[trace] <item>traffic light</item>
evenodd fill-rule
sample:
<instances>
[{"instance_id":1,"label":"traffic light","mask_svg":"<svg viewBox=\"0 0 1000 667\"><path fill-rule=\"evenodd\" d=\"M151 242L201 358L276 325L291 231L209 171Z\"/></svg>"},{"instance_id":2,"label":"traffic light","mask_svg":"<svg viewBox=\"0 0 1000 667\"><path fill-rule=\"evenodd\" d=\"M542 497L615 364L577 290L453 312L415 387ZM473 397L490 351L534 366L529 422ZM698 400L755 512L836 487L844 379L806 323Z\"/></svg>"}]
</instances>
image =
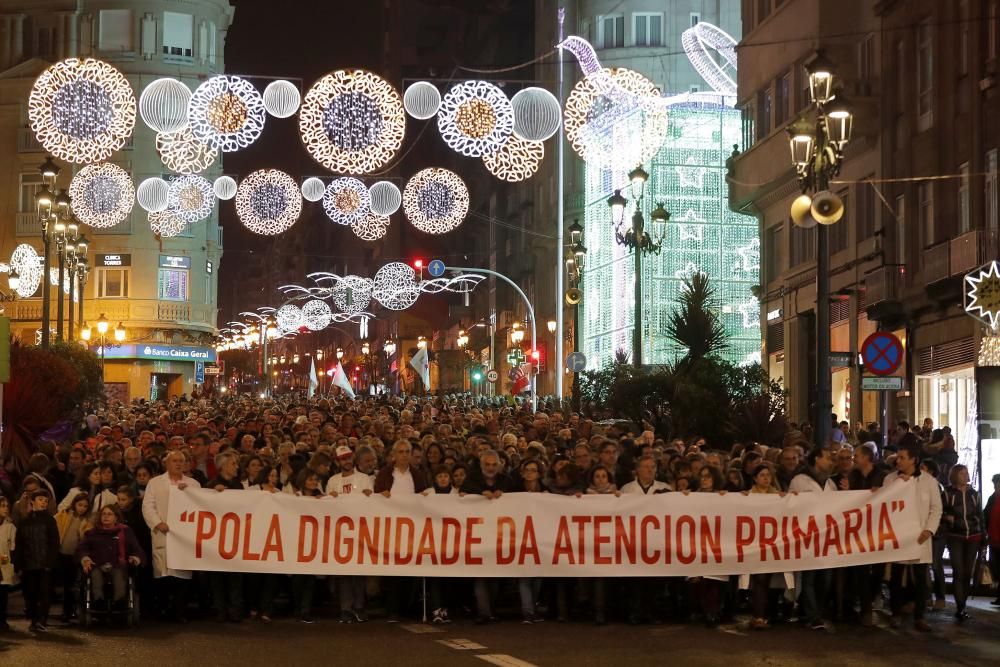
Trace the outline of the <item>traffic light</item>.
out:
<instances>
[{"instance_id":1,"label":"traffic light","mask_svg":"<svg viewBox=\"0 0 1000 667\"><path fill-rule=\"evenodd\" d=\"M423 260L421 259L416 259L414 262L414 268L418 270L418 271L422 270L423 266Z\"/></svg>"},{"instance_id":2,"label":"traffic light","mask_svg":"<svg viewBox=\"0 0 1000 667\"><path fill-rule=\"evenodd\" d=\"M541 348L532 351L531 355L531 359L536 369L536 371L540 372L544 370L544 355Z\"/></svg>"},{"instance_id":3,"label":"traffic light","mask_svg":"<svg viewBox=\"0 0 1000 667\"><path fill-rule=\"evenodd\" d=\"M479 370L475 370L472 374L472 378L474 382L480 382L482 379L482 372Z\"/></svg>"}]
</instances>

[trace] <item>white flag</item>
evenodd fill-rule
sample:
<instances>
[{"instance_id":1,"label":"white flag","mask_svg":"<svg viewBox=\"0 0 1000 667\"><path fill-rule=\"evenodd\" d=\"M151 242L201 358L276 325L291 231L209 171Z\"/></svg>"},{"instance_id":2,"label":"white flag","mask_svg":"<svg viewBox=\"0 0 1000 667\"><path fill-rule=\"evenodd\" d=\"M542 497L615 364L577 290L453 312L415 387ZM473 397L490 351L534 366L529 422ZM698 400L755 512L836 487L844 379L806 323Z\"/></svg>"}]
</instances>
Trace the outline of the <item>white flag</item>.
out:
<instances>
[{"instance_id":1,"label":"white flag","mask_svg":"<svg viewBox=\"0 0 1000 667\"><path fill-rule=\"evenodd\" d=\"M429 360L426 347L420 347L418 351L412 358L409 365L414 368L420 376L424 385L423 389L425 393L430 391L429 370Z\"/></svg>"},{"instance_id":2,"label":"white flag","mask_svg":"<svg viewBox=\"0 0 1000 667\"><path fill-rule=\"evenodd\" d=\"M318 387L318 379L315 366L315 359L310 356L310 366L309 379L307 391L307 397L311 398Z\"/></svg>"},{"instance_id":3,"label":"white flag","mask_svg":"<svg viewBox=\"0 0 1000 667\"><path fill-rule=\"evenodd\" d=\"M342 389L347 396L352 399L355 398L355 394L340 361L338 360L334 373L332 384Z\"/></svg>"}]
</instances>

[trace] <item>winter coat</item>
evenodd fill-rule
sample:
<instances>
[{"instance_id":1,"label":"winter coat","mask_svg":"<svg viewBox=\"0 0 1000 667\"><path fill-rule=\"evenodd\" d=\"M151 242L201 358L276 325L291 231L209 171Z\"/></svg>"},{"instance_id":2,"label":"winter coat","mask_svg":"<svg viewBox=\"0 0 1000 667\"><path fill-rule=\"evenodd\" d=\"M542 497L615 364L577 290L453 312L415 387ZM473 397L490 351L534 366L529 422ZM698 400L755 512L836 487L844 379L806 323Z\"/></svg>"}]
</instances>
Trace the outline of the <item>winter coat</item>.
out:
<instances>
[{"instance_id":1,"label":"winter coat","mask_svg":"<svg viewBox=\"0 0 1000 667\"><path fill-rule=\"evenodd\" d=\"M55 519L58 530L60 541L64 538L66 531L71 523L73 518L71 510L62 510L56 514ZM89 515L82 518L78 523L78 538L82 540L85 533L93 528L93 524Z\"/></svg>"},{"instance_id":2,"label":"winter coat","mask_svg":"<svg viewBox=\"0 0 1000 667\"><path fill-rule=\"evenodd\" d=\"M393 473L394 467L392 463L384 465L378 472L374 481L374 493L380 493L387 491L391 491L394 480ZM415 493L421 493L430 487L430 483L424 470L416 466L410 466L410 472L413 480Z\"/></svg>"},{"instance_id":3,"label":"winter coat","mask_svg":"<svg viewBox=\"0 0 1000 667\"><path fill-rule=\"evenodd\" d=\"M23 571L35 571L55 568L58 563L60 541L58 528L54 517L46 511L33 511L21 521L17 528L14 553L14 561L16 569Z\"/></svg>"},{"instance_id":4,"label":"winter coat","mask_svg":"<svg viewBox=\"0 0 1000 667\"><path fill-rule=\"evenodd\" d=\"M0 523L0 585L12 586L18 583L16 575L14 574L13 559L13 555L16 538L16 528L14 522L8 519Z\"/></svg>"},{"instance_id":5,"label":"winter coat","mask_svg":"<svg viewBox=\"0 0 1000 667\"><path fill-rule=\"evenodd\" d=\"M969 539L981 539L985 528L980 498L977 492L969 485L963 494L957 487L948 486L942 494L942 523L946 537Z\"/></svg>"},{"instance_id":6,"label":"winter coat","mask_svg":"<svg viewBox=\"0 0 1000 667\"><path fill-rule=\"evenodd\" d=\"M133 531L127 526L123 524L117 524L111 528L98 527L91 530L86 534L77 549L76 555L79 560L89 559L98 567L108 564L115 568L122 568L127 567L129 557L136 556L144 563L146 555L137 540Z\"/></svg>"},{"instance_id":7,"label":"winter coat","mask_svg":"<svg viewBox=\"0 0 1000 667\"><path fill-rule=\"evenodd\" d=\"M940 489L937 480L929 474L920 474L912 476L909 481L905 481L900 477L898 472L893 472L885 477L883 489L889 487L895 483L915 483L917 487L917 508L921 531L927 531L932 534L936 532L940 523L942 510ZM921 556L918 561L910 561L917 563L932 563L932 539L927 539L921 546Z\"/></svg>"}]
</instances>

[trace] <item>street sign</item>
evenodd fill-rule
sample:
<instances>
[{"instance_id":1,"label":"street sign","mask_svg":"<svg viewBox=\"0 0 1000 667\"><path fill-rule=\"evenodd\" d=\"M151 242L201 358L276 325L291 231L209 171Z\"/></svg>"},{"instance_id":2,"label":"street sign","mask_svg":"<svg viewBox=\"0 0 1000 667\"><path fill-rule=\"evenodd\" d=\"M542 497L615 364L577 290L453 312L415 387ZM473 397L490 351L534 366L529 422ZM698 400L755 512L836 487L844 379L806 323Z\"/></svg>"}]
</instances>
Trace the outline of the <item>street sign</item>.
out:
<instances>
[{"instance_id":1,"label":"street sign","mask_svg":"<svg viewBox=\"0 0 1000 667\"><path fill-rule=\"evenodd\" d=\"M497 382L499 378L499 373L495 370L490 370L486 375L486 379L491 383Z\"/></svg>"},{"instance_id":2,"label":"street sign","mask_svg":"<svg viewBox=\"0 0 1000 667\"><path fill-rule=\"evenodd\" d=\"M438 259L434 259L428 264L427 268L428 272L431 276L435 278L439 277L443 275L445 271L445 265L443 261Z\"/></svg>"},{"instance_id":3,"label":"street sign","mask_svg":"<svg viewBox=\"0 0 1000 667\"><path fill-rule=\"evenodd\" d=\"M221 368L217 366L205 366L205 375L221 375Z\"/></svg>"},{"instance_id":4,"label":"street sign","mask_svg":"<svg viewBox=\"0 0 1000 667\"><path fill-rule=\"evenodd\" d=\"M862 378L862 391L901 391L903 383L903 378L897 376L877 377L866 376Z\"/></svg>"},{"instance_id":5,"label":"street sign","mask_svg":"<svg viewBox=\"0 0 1000 667\"><path fill-rule=\"evenodd\" d=\"M566 368L570 371L575 373L585 370L587 363L587 357L581 352L573 352L566 357Z\"/></svg>"},{"instance_id":6,"label":"street sign","mask_svg":"<svg viewBox=\"0 0 1000 667\"><path fill-rule=\"evenodd\" d=\"M898 337L889 332L879 331L867 337L861 347L861 354L866 370L877 376L887 376L893 374L901 366L904 357L902 344Z\"/></svg>"},{"instance_id":7,"label":"street sign","mask_svg":"<svg viewBox=\"0 0 1000 667\"><path fill-rule=\"evenodd\" d=\"M196 384L203 384L205 381L205 363L202 361L195 361L195 376L194 380Z\"/></svg>"},{"instance_id":8,"label":"street sign","mask_svg":"<svg viewBox=\"0 0 1000 667\"><path fill-rule=\"evenodd\" d=\"M830 366L834 368L844 368L852 366L852 355L850 352L831 352L830 357Z\"/></svg>"}]
</instances>

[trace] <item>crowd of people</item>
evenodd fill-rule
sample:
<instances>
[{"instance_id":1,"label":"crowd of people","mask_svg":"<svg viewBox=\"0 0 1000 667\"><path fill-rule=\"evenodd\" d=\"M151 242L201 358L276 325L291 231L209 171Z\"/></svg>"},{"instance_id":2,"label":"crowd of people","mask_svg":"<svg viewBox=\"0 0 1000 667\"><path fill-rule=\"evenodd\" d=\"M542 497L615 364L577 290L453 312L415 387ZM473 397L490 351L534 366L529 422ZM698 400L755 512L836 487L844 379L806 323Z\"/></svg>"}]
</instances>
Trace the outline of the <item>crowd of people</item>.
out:
<instances>
[{"instance_id":1,"label":"crowd of people","mask_svg":"<svg viewBox=\"0 0 1000 667\"><path fill-rule=\"evenodd\" d=\"M814 630L830 630L834 623L876 624L876 610L884 608L893 627L911 618L917 631L930 631L925 613L945 610L945 549L950 560L956 622L968 619L967 601L989 546L995 578L1000 564L1000 474L985 512L965 466L958 464L951 432L899 423L884 442L877 425L851 427L836 420L828 446L812 447L809 424L792 425L781 443L770 447L756 442L710 443L698 436L669 440L621 421L596 422L543 404L534 414L526 406L463 396L421 399L386 396L354 400L332 397L261 399L246 395L107 405L86 416L73 439L40 442L22 472L8 459L0 469L0 630L7 629L8 593L19 584L32 631L46 632L53 592L62 604L62 621L75 620L81 577L90 580L91 604L110 610L126 605L126 591L133 585L146 615L184 623L193 615L210 615L220 622L270 622L281 614L312 624L315 610L334 608L340 623L368 622L370 613L391 622L429 610L429 621L443 625L459 615L490 624L508 608L519 608L521 622L559 621L700 622L713 626L747 610L754 630L796 619ZM177 571L167 567L168 501L172 485L321 497L349 494L480 494L493 500L509 493L598 494L723 493L746 494L826 493L877 488L911 478L917 480L923 561L751 576L675 578L543 578L477 579L291 575Z\"/></svg>"}]
</instances>

